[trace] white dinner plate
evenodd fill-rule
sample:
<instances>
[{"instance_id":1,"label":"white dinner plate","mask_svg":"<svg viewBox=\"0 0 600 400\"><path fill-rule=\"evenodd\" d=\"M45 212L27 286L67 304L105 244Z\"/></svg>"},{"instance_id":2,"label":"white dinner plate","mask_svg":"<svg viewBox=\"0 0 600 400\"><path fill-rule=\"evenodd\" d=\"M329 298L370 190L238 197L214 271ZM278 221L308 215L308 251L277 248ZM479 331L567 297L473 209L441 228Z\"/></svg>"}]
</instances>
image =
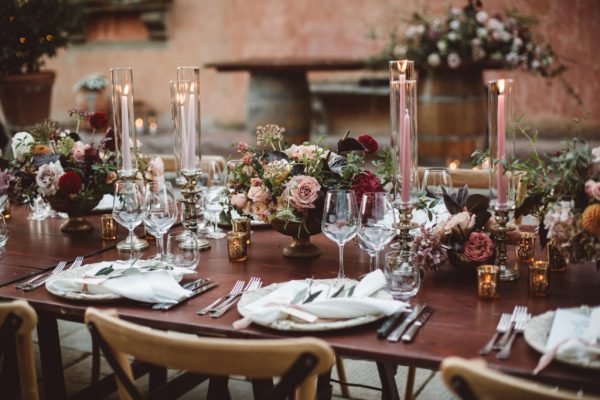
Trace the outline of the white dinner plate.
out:
<instances>
[{"instance_id":1,"label":"white dinner plate","mask_svg":"<svg viewBox=\"0 0 600 400\"><path fill-rule=\"evenodd\" d=\"M525 341L535 350L543 354L546 350L546 345L555 315L555 311L548 311L535 317L534 317L527 323L524 332ZM554 359L571 365L594 369L600 369L600 360L593 361L589 364L583 364L579 361L557 354ZM568 309L571 311L590 316L591 310L588 306Z\"/></svg>"},{"instance_id":2,"label":"white dinner plate","mask_svg":"<svg viewBox=\"0 0 600 400\"><path fill-rule=\"evenodd\" d=\"M295 321L290 319L278 320L268 324L257 324L280 331L311 332L336 330L363 325L377 320L383 317L383 314L373 314L354 318L341 320L311 323L301 322ZM271 293L285 283L275 283L252 292L244 293L238 303L238 310L242 316L246 316L243 307ZM322 280L313 280L313 285L318 283L330 285L333 288L339 288L343 284L347 286L350 283L355 284L359 282L349 279L324 279ZM370 297L381 299L393 299L389 293L382 289L375 293Z\"/></svg>"}]
</instances>

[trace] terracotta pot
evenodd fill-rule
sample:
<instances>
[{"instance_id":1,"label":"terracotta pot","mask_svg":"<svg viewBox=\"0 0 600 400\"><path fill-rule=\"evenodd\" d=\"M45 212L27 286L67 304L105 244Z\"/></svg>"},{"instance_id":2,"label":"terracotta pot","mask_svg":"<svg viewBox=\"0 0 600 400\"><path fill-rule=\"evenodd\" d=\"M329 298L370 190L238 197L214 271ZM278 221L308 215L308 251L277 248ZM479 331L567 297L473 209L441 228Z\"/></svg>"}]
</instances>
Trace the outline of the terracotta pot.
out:
<instances>
[{"instance_id":1,"label":"terracotta pot","mask_svg":"<svg viewBox=\"0 0 600 400\"><path fill-rule=\"evenodd\" d=\"M321 225L316 223L310 223L303 226L299 223L291 222L287 222L279 220L275 220L271 222L271 226L278 232L292 237L292 243L283 249L283 255L287 257L296 258L306 258L315 257L320 255L320 249L310 241L310 236L317 234L321 232Z\"/></svg>"},{"instance_id":2,"label":"terracotta pot","mask_svg":"<svg viewBox=\"0 0 600 400\"><path fill-rule=\"evenodd\" d=\"M50 196L46 198L54 210L68 214L69 218L60 228L63 233L75 233L93 230L93 225L83 217L90 213L98 204L102 197L81 201L74 201L55 196Z\"/></svg>"},{"instance_id":3,"label":"terracotta pot","mask_svg":"<svg viewBox=\"0 0 600 400\"><path fill-rule=\"evenodd\" d=\"M0 101L8 126L12 131L31 126L49 117L52 88L55 78L55 73L51 71L38 72L40 73L12 75L0 77Z\"/></svg>"}]
</instances>

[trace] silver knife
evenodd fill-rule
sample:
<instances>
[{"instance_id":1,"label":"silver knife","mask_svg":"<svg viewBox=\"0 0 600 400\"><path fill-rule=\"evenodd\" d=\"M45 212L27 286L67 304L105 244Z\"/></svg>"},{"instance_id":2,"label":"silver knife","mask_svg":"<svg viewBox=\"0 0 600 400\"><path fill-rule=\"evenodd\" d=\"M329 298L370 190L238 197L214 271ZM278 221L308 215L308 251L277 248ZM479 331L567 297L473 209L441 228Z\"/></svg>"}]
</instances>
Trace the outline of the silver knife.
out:
<instances>
[{"instance_id":1,"label":"silver knife","mask_svg":"<svg viewBox=\"0 0 600 400\"><path fill-rule=\"evenodd\" d=\"M394 330L392 332L387 338L388 341L393 342L398 342L404 332L408 327L420 314L425 308L427 304L423 303L422 304L418 304L414 307L412 312L407 316L400 326L399 326Z\"/></svg>"},{"instance_id":2,"label":"silver knife","mask_svg":"<svg viewBox=\"0 0 600 400\"><path fill-rule=\"evenodd\" d=\"M410 327L404 335L402 335L402 341L407 342L411 342L418 331L424 324L434 311L435 310L427 305L424 310Z\"/></svg>"},{"instance_id":3,"label":"silver knife","mask_svg":"<svg viewBox=\"0 0 600 400\"><path fill-rule=\"evenodd\" d=\"M189 299L201 294L219 285L215 282L209 281L202 284L199 284L196 288L192 290L191 294L182 299L176 303L159 303L152 306L153 310L159 310L163 311L168 310L188 300Z\"/></svg>"}]
</instances>

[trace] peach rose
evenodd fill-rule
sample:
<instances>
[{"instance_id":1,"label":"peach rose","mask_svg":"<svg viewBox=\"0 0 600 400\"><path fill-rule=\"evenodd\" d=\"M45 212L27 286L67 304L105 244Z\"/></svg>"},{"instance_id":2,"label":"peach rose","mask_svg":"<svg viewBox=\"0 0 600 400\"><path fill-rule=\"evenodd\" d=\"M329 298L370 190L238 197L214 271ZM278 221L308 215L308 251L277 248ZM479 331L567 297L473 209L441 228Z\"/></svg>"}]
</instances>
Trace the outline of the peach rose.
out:
<instances>
[{"instance_id":1,"label":"peach rose","mask_svg":"<svg viewBox=\"0 0 600 400\"><path fill-rule=\"evenodd\" d=\"M310 176L297 175L293 177L287 184L284 193L286 197L295 208L300 209L310 209L315 208L314 202L317 200L319 191L320 191L321 187L317 180Z\"/></svg>"},{"instance_id":2,"label":"peach rose","mask_svg":"<svg viewBox=\"0 0 600 400\"><path fill-rule=\"evenodd\" d=\"M231 196L230 203L235 207L241 210L245 207L246 204L248 199L245 193L236 193Z\"/></svg>"},{"instance_id":3,"label":"peach rose","mask_svg":"<svg viewBox=\"0 0 600 400\"><path fill-rule=\"evenodd\" d=\"M267 188L263 185L259 186L253 186L249 189L248 194L248 198L255 202L261 202L269 200L271 196L271 193L268 188Z\"/></svg>"},{"instance_id":4,"label":"peach rose","mask_svg":"<svg viewBox=\"0 0 600 400\"><path fill-rule=\"evenodd\" d=\"M585 184L585 190L589 197L590 197L598 201L600 201L600 182L596 182L592 180L588 180Z\"/></svg>"},{"instance_id":5,"label":"peach rose","mask_svg":"<svg viewBox=\"0 0 600 400\"><path fill-rule=\"evenodd\" d=\"M83 142L81 141L76 141L73 146L72 153L73 158L80 162L84 162L85 152L85 146Z\"/></svg>"}]
</instances>

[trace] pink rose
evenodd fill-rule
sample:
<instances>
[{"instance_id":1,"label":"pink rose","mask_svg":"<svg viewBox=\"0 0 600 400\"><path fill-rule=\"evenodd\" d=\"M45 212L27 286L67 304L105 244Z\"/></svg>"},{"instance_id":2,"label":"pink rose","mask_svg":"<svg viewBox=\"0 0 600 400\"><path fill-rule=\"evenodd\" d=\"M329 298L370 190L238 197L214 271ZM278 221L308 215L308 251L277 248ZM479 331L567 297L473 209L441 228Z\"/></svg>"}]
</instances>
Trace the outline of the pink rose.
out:
<instances>
[{"instance_id":1,"label":"pink rose","mask_svg":"<svg viewBox=\"0 0 600 400\"><path fill-rule=\"evenodd\" d=\"M263 202L269 200L271 196L271 193L268 188L267 188L263 185L259 186L252 186L249 190L247 196L250 199L255 202Z\"/></svg>"},{"instance_id":2,"label":"pink rose","mask_svg":"<svg viewBox=\"0 0 600 400\"><path fill-rule=\"evenodd\" d=\"M287 149L283 152L289 157L295 159L302 159L304 156L308 159L313 159L314 155L317 150L317 145L297 145L293 144Z\"/></svg>"},{"instance_id":3,"label":"pink rose","mask_svg":"<svg viewBox=\"0 0 600 400\"><path fill-rule=\"evenodd\" d=\"M484 233L478 232L471 233L467 242L464 248L464 255L468 260L473 261L479 262L484 261L490 258L493 253L493 243L489 236Z\"/></svg>"},{"instance_id":4,"label":"pink rose","mask_svg":"<svg viewBox=\"0 0 600 400\"><path fill-rule=\"evenodd\" d=\"M72 154L73 158L80 162L84 162L85 152L85 146L83 142L82 141L78 141L76 142L75 142L72 150Z\"/></svg>"},{"instance_id":5,"label":"pink rose","mask_svg":"<svg viewBox=\"0 0 600 400\"><path fill-rule=\"evenodd\" d=\"M310 209L315 208L314 202L317 200L319 191L320 191L321 187L317 180L310 176L297 175L293 177L287 184L284 193L286 197L295 208L300 209Z\"/></svg>"},{"instance_id":6,"label":"pink rose","mask_svg":"<svg viewBox=\"0 0 600 400\"><path fill-rule=\"evenodd\" d=\"M263 183L262 179L258 178L254 177L256 178L251 178L251 185L254 186L259 186L263 184Z\"/></svg>"},{"instance_id":7,"label":"pink rose","mask_svg":"<svg viewBox=\"0 0 600 400\"><path fill-rule=\"evenodd\" d=\"M260 201L258 202L254 202L250 207L251 215L263 222L268 222L270 214L269 210L268 205L266 202Z\"/></svg>"},{"instance_id":8,"label":"pink rose","mask_svg":"<svg viewBox=\"0 0 600 400\"><path fill-rule=\"evenodd\" d=\"M245 206L247 202L247 197L245 193L236 193L231 196L231 197L230 201L232 205L238 209L242 210Z\"/></svg>"},{"instance_id":9,"label":"pink rose","mask_svg":"<svg viewBox=\"0 0 600 400\"><path fill-rule=\"evenodd\" d=\"M244 153L248 150L249 146L246 142L239 142L237 145L237 151L240 153Z\"/></svg>"},{"instance_id":10,"label":"pink rose","mask_svg":"<svg viewBox=\"0 0 600 400\"><path fill-rule=\"evenodd\" d=\"M585 184L585 191L588 195L590 197L598 201L600 201L600 182L596 182L592 180L588 180Z\"/></svg>"},{"instance_id":11,"label":"pink rose","mask_svg":"<svg viewBox=\"0 0 600 400\"><path fill-rule=\"evenodd\" d=\"M251 165L252 163L252 155L249 153L245 153L242 158L242 162L246 165Z\"/></svg>"}]
</instances>

